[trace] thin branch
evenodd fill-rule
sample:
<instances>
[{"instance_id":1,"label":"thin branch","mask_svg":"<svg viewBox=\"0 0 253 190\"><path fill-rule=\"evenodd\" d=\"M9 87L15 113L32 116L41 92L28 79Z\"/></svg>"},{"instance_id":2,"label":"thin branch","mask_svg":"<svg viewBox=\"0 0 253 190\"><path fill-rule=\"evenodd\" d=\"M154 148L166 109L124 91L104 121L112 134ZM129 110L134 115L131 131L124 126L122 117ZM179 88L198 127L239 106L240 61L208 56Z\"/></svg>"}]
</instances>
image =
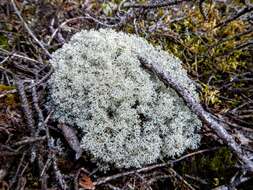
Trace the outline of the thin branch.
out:
<instances>
[{"instance_id":1,"label":"thin branch","mask_svg":"<svg viewBox=\"0 0 253 190\"><path fill-rule=\"evenodd\" d=\"M41 136L43 137L30 137L23 140L17 142L12 145L18 146L26 144L29 144L34 143L38 141L42 141L46 140L46 136Z\"/></svg>"},{"instance_id":2,"label":"thin branch","mask_svg":"<svg viewBox=\"0 0 253 190\"><path fill-rule=\"evenodd\" d=\"M94 181L94 185L100 185L112 180L122 177L130 175L137 173L145 172L159 168L165 167L166 166L170 166L176 163L181 161L186 158L199 154L200 154L211 151L215 150L219 147L213 147L215 148L207 149L200 150L196 152L190 153L175 160L172 160L167 163L165 163L157 164L145 167L140 169L134 170L129 171L121 173L106 177L99 179L95 182Z\"/></svg>"},{"instance_id":3,"label":"thin branch","mask_svg":"<svg viewBox=\"0 0 253 190\"><path fill-rule=\"evenodd\" d=\"M94 181L94 185L100 185L112 180L117 179L121 177L127 176L133 174L138 173L145 172L159 168L169 165L170 164L164 163L160 164L153 165L139 169L121 173L106 177L98 179L95 183Z\"/></svg>"},{"instance_id":4,"label":"thin branch","mask_svg":"<svg viewBox=\"0 0 253 190\"><path fill-rule=\"evenodd\" d=\"M3 51L1 53L8 55L9 58L15 57L26 60L31 62L38 63L42 63L34 59L24 56L20 54L14 53L12 53L4 49L0 48L0 51Z\"/></svg>"},{"instance_id":5,"label":"thin branch","mask_svg":"<svg viewBox=\"0 0 253 190\"><path fill-rule=\"evenodd\" d=\"M199 154L212 151L219 149L219 147L212 147L214 148L205 149L190 153L181 157L177 159L172 161L174 163L181 161L185 159L193 156Z\"/></svg>"},{"instance_id":6,"label":"thin branch","mask_svg":"<svg viewBox=\"0 0 253 190\"><path fill-rule=\"evenodd\" d=\"M30 89L36 86L38 86L42 83L47 79L48 79L53 72L54 71L52 67L51 67L50 71L37 82L33 84L31 84L31 85L24 88L25 91ZM2 94L0 94L0 98L2 98L9 94L13 94L17 92L17 89L12 89L14 90L10 90Z\"/></svg>"},{"instance_id":7,"label":"thin branch","mask_svg":"<svg viewBox=\"0 0 253 190\"><path fill-rule=\"evenodd\" d=\"M242 150L240 146L234 139L225 129L224 124L220 123L212 114L204 110L200 103L195 100L191 94L172 77L170 76L168 72L164 71L158 64L154 63L150 63L145 59L139 56L139 60L143 67L151 71L159 77L165 84L170 86L177 91L178 94L183 98L187 105L202 121L207 123L226 144L235 152L239 159L243 162L245 167L244 169L248 171L253 172L253 162L245 155L244 155Z\"/></svg>"},{"instance_id":8,"label":"thin branch","mask_svg":"<svg viewBox=\"0 0 253 190\"><path fill-rule=\"evenodd\" d=\"M16 80L16 84L17 90L19 94L20 99L22 108L24 112L25 118L27 122L27 124L31 131L31 136L34 137L35 132L35 128L34 124L33 115L31 109L30 110L28 100L25 93L25 88L22 80L18 80L17 82Z\"/></svg>"},{"instance_id":9,"label":"thin branch","mask_svg":"<svg viewBox=\"0 0 253 190\"><path fill-rule=\"evenodd\" d=\"M58 182L61 188L64 190L68 189L67 185L60 170L59 169L57 164L57 160L55 154L52 154L52 162L54 170L55 175Z\"/></svg>"},{"instance_id":10,"label":"thin branch","mask_svg":"<svg viewBox=\"0 0 253 190\"><path fill-rule=\"evenodd\" d=\"M238 11L238 13L230 17L226 20L216 25L214 28L216 28L226 25L230 22L234 20L235 20L243 15L248 13L252 11L253 11L253 6L247 5L247 6Z\"/></svg>"},{"instance_id":11,"label":"thin branch","mask_svg":"<svg viewBox=\"0 0 253 190\"><path fill-rule=\"evenodd\" d=\"M68 19L60 24L56 29L52 29L54 28L51 26L50 26L52 34L48 42L49 45L55 37L59 32L61 28L62 28L69 23L79 20L91 20L101 25L102 26L106 27L111 28L118 26L119 26L120 23L112 24L108 24L101 21L96 18L91 16L90 14L86 13L85 16L81 16ZM63 43L63 40L65 39L60 39L61 43Z\"/></svg>"},{"instance_id":12,"label":"thin branch","mask_svg":"<svg viewBox=\"0 0 253 190\"><path fill-rule=\"evenodd\" d=\"M149 9L160 8L170 6L176 5L184 2L185 1L187 0L177 0L170 2L166 2L155 4L131 4L123 5L123 8L136 8Z\"/></svg>"},{"instance_id":13,"label":"thin branch","mask_svg":"<svg viewBox=\"0 0 253 190\"><path fill-rule=\"evenodd\" d=\"M0 63L0 65L1 65L7 61L10 57L11 56L8 56L4 58Z\"/></svg>"},{"instance_id":14,"label":"thin branch","mask_svg":"<svg viewBox=\"0 0 253 190\"><path fill-rule=\"evenodd\" d=\"M39 130L35 133L38 133L43 130L45 130L46 126L45 125L45 120L41 110L39 106L38 96L37 93L34 81L33 79L31 82L32 86L33 84L32 91L32 96L34 107L37 113L39 120L38 126L37 130Z\"/></svg>"},{"instance_id":15,"label":"thin branch","mask_svg":"<svg viewBox=\"0 0 253 190\"><path fill-rule=\"evenodd\" d=\"M207 17L204 10L204 6L203 8L204 4L203 6L205 0L199 0L199 8L200 12L206 22L207 18Z\"/></svg>"},{"instance_id":16,"label":"thin branch","mask_svg":"<svg viewBox=\"0 0 253 190\"><path fill-rule=\"evenodd\" d=\"M193 188L192 186L193 185L191 185L179 174L172 168L169 168L169 172L183 182L188 188L186 189L195 190L194 186Z\"/></svg>"},{"instance_id":17,"label":"thin branch","mask_svg":"<svg viewBox=\"0 0 253 190\"><path fill-rule=\"evenodd\" d=\"M34 34L31 29L30 29L28 25L23 18L21 14L16 5L15 0L11 0L12 5L15 11L15 12L23 24L29 34L42 49L46 54L49 58L51 58L51 54L48 51L44 46L38 39Z\"/></svg>"},{"instance_id":18,"label":"thin branch","mask_svg":"<svg viewBox=\"0 0 253 190\"><path fill-rule=\"evenodd\" d=\"M25 93L24 85L22 80L17 80L16 83L17 91L18 91L21 104L22 108L23 109L27 124L31 132L31 137L35 137L35 127L34 123L33 116L32 112L29 106L28 100ZM36 156L36 146L34 145L32 146L31 155L31 162L33 162L35 160Z\"/></svg>"},{"instance_id":19,"label":"thin branch","mask_svg":"<svg viewBox=\"0 0 253 190\"><path fill-rule=\"evenodd\" d=\"M253 29L251 28L241 33L235 34L237 35L229 36L226 38L221 39L217 42L213 43L214 44L209 45L209 48L214 48L216 46L220 45L225 42L238 38L243 37L241 36L247 35L253 33Z\"/></svg>"}]
</instances>

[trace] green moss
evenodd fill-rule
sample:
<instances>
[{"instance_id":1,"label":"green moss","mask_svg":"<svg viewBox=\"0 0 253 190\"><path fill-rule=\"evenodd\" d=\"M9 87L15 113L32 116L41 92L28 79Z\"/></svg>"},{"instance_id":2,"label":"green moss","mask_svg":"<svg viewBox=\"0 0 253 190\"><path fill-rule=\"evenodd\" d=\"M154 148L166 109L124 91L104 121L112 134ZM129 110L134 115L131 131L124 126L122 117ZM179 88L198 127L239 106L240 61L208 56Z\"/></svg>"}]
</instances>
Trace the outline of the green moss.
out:
<instances>
[{"instance_id":1,"label":"green moss","mask_svg":"<svg viewBox=\"0 0 253 190\"><path fill-rule=\"evenodd\" d=\"M235 165L235 159L233 159L233 155L231 151L228 148L224 147L224 148L219 149L215 154L213 158L210 159L208 163L207 163L210 170L219 173L224 173L228 167L229 169Z\"/></svg>"},{"instance_id":2,"label":"green moss","mask_svg":"<svg viewBox=\"0 0 253 190\"><path fill-rule=\"evenodd\" d=\"M15 89L15 87L13 86L9 86L0 84L0 91L6 91Z\"/></svg>"},{"instance_id":3,"label":"green moss","mask_svg":"<svg viewBox=\"0 0 253 190\"><path fill-rule=\"evenodd\" d=\"M207 181L210 186L204 188L211 188L216 186L222 184L228 183L235 170L234 165L235 167L236 159L231 152L227 147L223 147L213 152L212 152L205 154L199 155L191 158L190 163L189 165L189 161L185 161L179 164L181 165L176 169L182 174L190 174L193 176L200 176L203 180Z\"/></svg>"},{"instance_id":4,"label":"green moss","mask_svg":"<svg viewBox=\"0 0 253 190\"><path fill-rule=\"evenodd\" d=\"M7 94L5 97L0 99L0 106L9 106L11 108L15 108L17 105L17 98L15 94ZM15 89L15 87L13 86L1 85L0 83L0 92L3 91L7 91Z\"/></svg>"},{"instance_id":5,"label":"green moss","mask_svg":"<svg viewBox=\"0 0 253 190\"><path fill-rule=\"evenodd\" d=\"M7 49L8 51L9 48L8 39L5 35L1 34L0 35L0 48Z\"/></svg>"},{"instance_id":6,"label":"green moss","mask_svg":"<svg viewBox=\"0 0 253 190\"><path fill-rule=\"evenodd\" d=\"M218 103L222 103L224 107L235 105L235 103L230 104L230 99L236 98L227 93L216 91L214 86L210 86L209 80L212 76L212 85L221 80L225 83L230 81L231 77L235 76L238 73L247 71L247 64L252 58L252 54L247 50L236 49L240 44L247 43L252 37L252 32L248 34L236 37L239 33L242 33L248 30L248 23L239 19L229 23L222 27L214 28L217 24L226 19L224 15L224 9L229 12L228 7L225 7L220 4L209 1L205 1L203 5L206 11L208 19L204 20L198 6L197 6L192 9L185 7L186 18L173 23L168 23L168 32L163 31L154 33L149 39L150 42L155 45L160 45L164 49L180 58L185 64L190 75L201 81L203 85L209 86L208 89L204 88L203 96L202 100L210 107L214 106ZM229 98L225 101L219 97L221 95ZM163 13L158 8L157 14ZM241 101L240 99L236 99L236 102Z\"/></svg>"}]
</instances>

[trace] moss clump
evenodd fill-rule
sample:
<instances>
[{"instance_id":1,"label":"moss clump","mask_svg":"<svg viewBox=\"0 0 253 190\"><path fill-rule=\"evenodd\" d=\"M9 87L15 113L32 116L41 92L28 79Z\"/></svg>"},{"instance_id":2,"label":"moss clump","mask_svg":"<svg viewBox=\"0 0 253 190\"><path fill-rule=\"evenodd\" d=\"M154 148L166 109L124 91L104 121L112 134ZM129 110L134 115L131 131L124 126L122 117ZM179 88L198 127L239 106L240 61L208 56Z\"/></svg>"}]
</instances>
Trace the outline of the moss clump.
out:
<instances>
[{"instance_id":1,"label":"moss clump","mask_svg":"<svg viewBox=\"0 0 253 190\"><path fill-rule=\"evenodd\" d=\"M9 106L11 108L15 108L17 105L17 98L15 94L7 94L5 97L1 98L0 105L4 107L7 106ZM13 86L9 86L0 84L0 93L6 91L12 90L16 88Z\"/></svg>"},{"instance_id":2,"label":"moss clump","mask_svg":"<svg viewBox=\"0 0 253 190\"><path fill-rule=\"evenodd\" d=\"M204 186L201 188L209 189L219 185L229 183L230 180L236 170L235 166L236 162L236 158L234 157L232 152L226 147L222 147L217 150L213 152L207 153L209 154L199 155L194 157L190 159L191 164L189 166L189 160L188 162L186 161L181 163L177 166L178 171L184 175L185 174L190 174L193 176L201 176L201 179L206 181L208 186Z\"/></svg>"}]
</instances>

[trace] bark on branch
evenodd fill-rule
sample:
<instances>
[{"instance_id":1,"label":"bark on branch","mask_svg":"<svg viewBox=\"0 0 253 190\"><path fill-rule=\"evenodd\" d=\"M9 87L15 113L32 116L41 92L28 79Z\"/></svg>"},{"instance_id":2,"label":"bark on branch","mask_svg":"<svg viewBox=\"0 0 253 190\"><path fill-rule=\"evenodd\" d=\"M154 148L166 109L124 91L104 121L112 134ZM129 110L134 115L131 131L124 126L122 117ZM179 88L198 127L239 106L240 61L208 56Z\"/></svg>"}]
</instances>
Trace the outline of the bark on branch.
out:
<instances>
[{"instance_id":1,"label":"bark on branch","mask_svg":"<svg viewBox=\"0 0 253 190\"><path fill-rule=\"evenodd\" d=\"M168 72L164 71L159 65L159 64L154 63L150 63L145 59L139 56L139 60L142 66L147 69L151 71L156 75L167 85L172 87L184 100L189 108L204 122L208 124L213 131L215 131L218 136L233 150L240 160L244 163L244 167L243 169L250 172L253 172L253 163L243 152L240 146L234 139L225 129L223 125L225 124L219 122L212 114L204 110L200 103L195 100L189 92L189 91L179 84L175 79L170 76Z\"/></svg>"}]
</instances>

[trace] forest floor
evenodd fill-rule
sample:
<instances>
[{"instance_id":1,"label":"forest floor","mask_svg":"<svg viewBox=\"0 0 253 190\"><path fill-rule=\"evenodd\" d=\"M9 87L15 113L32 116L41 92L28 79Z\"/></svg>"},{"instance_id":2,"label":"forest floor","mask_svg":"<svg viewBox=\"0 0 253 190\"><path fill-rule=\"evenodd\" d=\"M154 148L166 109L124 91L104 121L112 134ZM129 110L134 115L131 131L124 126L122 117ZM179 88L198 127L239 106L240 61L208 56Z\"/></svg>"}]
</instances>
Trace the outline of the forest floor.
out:
<instances>
[{"instance_id":1,"label":"forest floor","mask_svg":"<svg viewBox=\"0 0 253 190\"><path fill-rule=\"evenodd\" d=\"M19 190L28 189L114 189L225 189L253 189L253 178L252 171L245 167L245 158L252 162L253 156L253 2L245 0L173 0L169 1L155 0L75 0L71 1L59 0L0 0L0 186L0 190L15 189ZM202 139L200 149L193 151L188 149L182 157L137 169L123 170L115 170L104 173L100 172L97 165L89 161L89 155L83 153L79 160L75 159L76 142L80 138L74 129L65 125L60 125L50 119L52 111L44 106L47 96L47 81L53 71L49 61L52 53L70 39L73 34L83 29L98 29L100 28L112 28L116 30L136 34L143 37L154 45L158 45L181 59L189 75L196 84L201 98L201 103L205 110L213 114L240 148L239 153L232 149L228 142L215 131L210 128L209 123L205 123L201 131Z\"/></svg>"}]
</instances>

